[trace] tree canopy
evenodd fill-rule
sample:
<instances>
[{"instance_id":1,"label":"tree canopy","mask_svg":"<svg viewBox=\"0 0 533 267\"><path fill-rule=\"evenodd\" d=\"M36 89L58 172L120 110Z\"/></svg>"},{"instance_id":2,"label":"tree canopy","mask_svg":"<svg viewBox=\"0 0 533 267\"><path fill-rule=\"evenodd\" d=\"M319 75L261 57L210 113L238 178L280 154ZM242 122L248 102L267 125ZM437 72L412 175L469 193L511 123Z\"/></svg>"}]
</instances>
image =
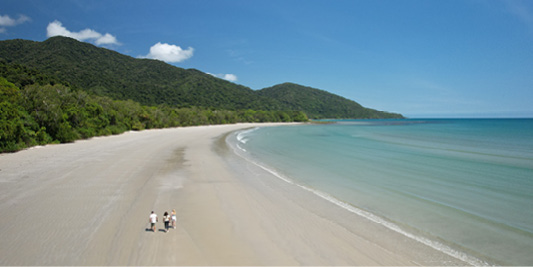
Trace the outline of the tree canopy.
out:
<instances>
[{"instance_id":1,"label":"tree canopy","mask_svg":"<svg viewBox=\"0 0 533 267\"><path fill-rule=\"evenodd\" d=\"M394 114L368 109L351 100L346 99L323 90L287 83L256 91L244 86L221 79L194 69L185 69L173 66L157 60L132 58L117 52L65 37L57 36L42 42L19 40L0 41L0 58L36 69L48 75L59 78L75 88L81 88L90 93L119 100L132 100L144 105L158 105L163 104L174 107L196 107L235 110L251 109L272 111L277 110L288 110L303 111L311 118L400 118L401 114Z\"/></svg>"},{"instance_id":2,"label":"tree canopy","mask_svg":"<svg viewBox=\"0 0 533 267\"><path fill-rule=\"evenodd\" d=\"M117 134L132 130L139 130L155 128L247 122L303 122L309 120L304 112L296 111L229 110L193 107L183 108L172 107L164 104L155 106L147 106L131 100L114 100L109 97L93 95L82 90L75 90L67 85L63 84L56 78L50 77L32 69L15 64L10 64L0 61L0 152L13 152L27 147L52 143L63 143L95 136ZM21 90L17 85L24 85ZM10 82L4 77L9 77Z\"/></svg>"}]
</instances>

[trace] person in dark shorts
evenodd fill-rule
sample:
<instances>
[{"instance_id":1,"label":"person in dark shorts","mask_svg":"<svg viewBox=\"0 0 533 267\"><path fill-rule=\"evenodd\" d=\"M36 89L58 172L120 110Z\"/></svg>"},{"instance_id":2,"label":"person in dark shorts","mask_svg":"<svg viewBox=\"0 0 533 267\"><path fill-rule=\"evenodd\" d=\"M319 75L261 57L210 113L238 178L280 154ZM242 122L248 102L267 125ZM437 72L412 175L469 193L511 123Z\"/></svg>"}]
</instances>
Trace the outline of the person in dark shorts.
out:
<instances>
[{"instance_id":1,"label":"person in dark shorts","mask_svg":"<svg viewBox=\"0 0 533 267\"><path fill-rule=\"evenodd\" d=\"M164 217L165 232L168 232L169 228L170 217L168 213L168 212L165 211L164 215L163 219Z\"/></svg>"}]
</instances>

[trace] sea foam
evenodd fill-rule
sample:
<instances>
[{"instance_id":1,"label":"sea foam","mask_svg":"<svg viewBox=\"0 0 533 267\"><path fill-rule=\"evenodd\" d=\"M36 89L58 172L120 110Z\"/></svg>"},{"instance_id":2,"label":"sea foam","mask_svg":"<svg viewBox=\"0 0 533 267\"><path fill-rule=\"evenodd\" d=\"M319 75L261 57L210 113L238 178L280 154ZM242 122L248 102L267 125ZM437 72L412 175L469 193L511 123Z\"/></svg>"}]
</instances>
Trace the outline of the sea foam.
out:
<instances>
[{"instance_id":1,"label":"sea foam","mask_svg":"<svg viewBox=\"0 0 533 267\"><path fill-rule=\"evenodd\" d=\"M470 255L456 250L444 244L409 232L401 228L400 226L370 212L363 210L343 201L340 200L326 193L297 183L291 179L268 167L240 153L234 149L235 154L254 165L266 171L281 180L287 183L309 192L345 210L360 216L373 222L381 225L400 234L423 244L469 264L476 266L488 266L488 263ZM245 144L248 142L250 134L260 128L258 127L248 130L240 131L236 133L236 138L240 143ZM247 151L236 143L236 147L243 152Z\"/></svg>"},{"instance_id":2,"label":"sea foam","mask_svg":"<svg viewBox=\"0 0 533 267\"><path fill-rule=\"evenodd\" d=\"M253 132L259 129L259 127L254 127L254 128L246 130L240 131L237 133L236 138L240 143L246 144L246 143L248 140L248 136Z\"/></svg>"}]
</instances>

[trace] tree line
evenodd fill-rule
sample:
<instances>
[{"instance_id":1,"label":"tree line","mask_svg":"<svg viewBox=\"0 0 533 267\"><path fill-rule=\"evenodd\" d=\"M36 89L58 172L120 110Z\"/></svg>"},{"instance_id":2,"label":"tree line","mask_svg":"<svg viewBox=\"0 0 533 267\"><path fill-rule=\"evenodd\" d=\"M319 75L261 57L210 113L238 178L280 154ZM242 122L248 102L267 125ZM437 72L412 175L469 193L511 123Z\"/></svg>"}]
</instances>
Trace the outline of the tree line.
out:
<instances>
[{"instance_id":1,"label":"tree line","mask_svg":"<svg viewBox=\"0 0 533 267\"><path fill-rule=\"evenodd\" d=\"M118 134L132 130L201 125L237 123L242 122L300 122L309 120L304 112L297 111L222 110L195 107L185 108L177 108L166 105L152 106L145 106L131 100L114 100L108 97L92 95L82 90L74 90L69 87L45 76L25 73L17 75L11 68L11 78L17 80L19 85L26 84L22 89L2 76L0 76L0 152L14 152L28 147L53 143L64 143L96 136Z\"/></svg>"}]
</instances>

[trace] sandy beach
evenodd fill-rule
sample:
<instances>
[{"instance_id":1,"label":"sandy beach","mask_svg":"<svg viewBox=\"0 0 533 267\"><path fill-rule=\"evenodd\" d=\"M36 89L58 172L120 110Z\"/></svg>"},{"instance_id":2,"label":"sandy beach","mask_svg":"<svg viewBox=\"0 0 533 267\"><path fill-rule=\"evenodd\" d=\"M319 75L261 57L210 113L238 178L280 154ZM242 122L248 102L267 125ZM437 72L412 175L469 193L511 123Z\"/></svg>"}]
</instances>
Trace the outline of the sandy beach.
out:
<instances>
[{"instance_id":1,"label":"sandy beach","mask_svg":"<svg viewBox=\"0 0 533 267\"><path fill-rule=\"evenodd\" d=\"M39 147L0 156L0 265L465 265L465 263L343 209L302 189L276 178L271 174L237 156L227 147L224 136L233 131L258 126L274 126L277 124L238 124L234 125L205 126L129 132L118 136L100 137L68 144ZM164 211L177 210L177 227L165 234L162 219ZM160 218L155 233L149 230L148 216L153 209Z\"/></svg>"}]
</instances>

